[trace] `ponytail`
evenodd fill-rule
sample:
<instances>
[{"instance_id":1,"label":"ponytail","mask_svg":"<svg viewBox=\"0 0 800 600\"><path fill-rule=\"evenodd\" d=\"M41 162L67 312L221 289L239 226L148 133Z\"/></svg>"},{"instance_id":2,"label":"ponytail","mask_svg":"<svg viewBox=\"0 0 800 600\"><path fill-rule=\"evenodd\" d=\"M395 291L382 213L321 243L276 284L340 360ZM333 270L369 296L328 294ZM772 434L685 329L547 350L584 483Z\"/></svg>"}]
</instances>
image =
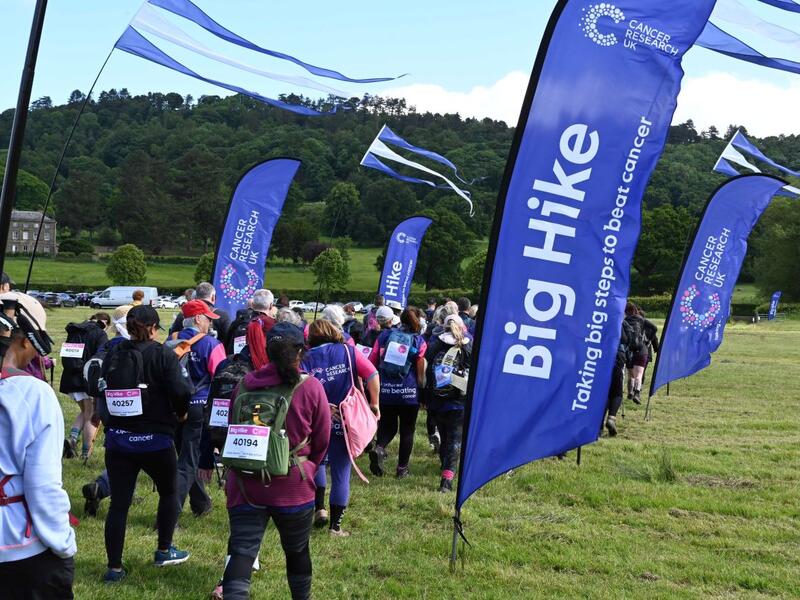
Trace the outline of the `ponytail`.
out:
<instances>
[{"instance_id":1,"label":"ponytail","mask_svg":"<svg viewBox=\"0 0 800 600\"><path fill-rule=\"evenodd\" d=\"M262 368L269 363L269 359L267 355L266 332L266 324L259 316L250 321L247 327L246 334L246 343L249 350L253 367L257 370Z\"/></svg>"}]
</instances>

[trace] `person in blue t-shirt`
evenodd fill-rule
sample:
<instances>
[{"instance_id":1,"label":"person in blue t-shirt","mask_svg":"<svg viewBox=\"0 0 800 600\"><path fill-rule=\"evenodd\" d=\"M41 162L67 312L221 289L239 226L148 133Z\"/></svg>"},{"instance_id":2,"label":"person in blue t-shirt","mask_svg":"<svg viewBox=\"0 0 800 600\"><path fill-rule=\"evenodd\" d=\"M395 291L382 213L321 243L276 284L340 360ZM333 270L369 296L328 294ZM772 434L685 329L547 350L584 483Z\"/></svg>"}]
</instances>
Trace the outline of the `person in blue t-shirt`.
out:
<instances>
[{"instance_id":1,"label":"person in blue t-shirt","mask_svg":"<svg viewBox=\"0 0 800 600\"><path fill-rule=\"evenodd\" d=\"M370 359L380 372L380 404L381 418L378 429L376 446L370 453L370 471L377 476L383 476L386 456L386 446L393 440L399 429L400 439L396 476L401 479L410 475L408 466L413 447L414 436L419 406L419 388L424 387L425 375L425 355L427 344L419 332L421 328L416 308L409 305L401 314L399 327L393 328L394 313L388 306L378 308L376 316L382 330L374 344Z\"/></svg>"},{"instance_id":2,"label":"person in blue t-shirt","mask_svg":"<svg viewBox=\"0 0 800 600\"><path fill-rule=\"evenodd\" d=\"M194 388L188 412L188 419L179 427L176 438L176 445L179 449L177 482L179 511L182 511L187 495L189 496L191 511L198 517L207 514L211 509L211 500L198 474L201 446L201 437L204 426L204 409L213 377L219 364L226 359L224 345L219 341L208 334L212 321L218 317L202 300L192 300L180 307L184 317L182 330L170 337L191 343L187 371Z\"/></svg>"},{"instance_id":3,"label":"person in blue t-shirt","mask_svg":"<svg viewBox=\"0 0 800 600\"><path fill-rule=\"evenodd\" d=\"M310 324L308 339L309 350L305 352L300 367L319 380L324 387L331 409L332 419L331 437L326 461L331 471L330 512L330 535L345 538L349 533L340 527L349 500L351 464L343 433L338 411L339 404L345 399L353 384L359 386L364 382L368 399L373 412L380 417L379 405L380 381L374 365L359 352L344 342L341 331L331 322L321 319ZM318 469L315 481L317 486L315 502L315 525L322 526L329 520L325 508L326 471L324 462Z\"/></svg>"}]
</instances>

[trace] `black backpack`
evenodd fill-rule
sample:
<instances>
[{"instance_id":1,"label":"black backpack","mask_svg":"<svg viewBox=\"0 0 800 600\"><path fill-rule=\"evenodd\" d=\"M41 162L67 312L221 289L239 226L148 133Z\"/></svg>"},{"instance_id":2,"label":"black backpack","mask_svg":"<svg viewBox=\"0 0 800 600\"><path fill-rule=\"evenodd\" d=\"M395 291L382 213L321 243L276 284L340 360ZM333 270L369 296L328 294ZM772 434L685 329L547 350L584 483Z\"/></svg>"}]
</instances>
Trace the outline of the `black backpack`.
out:
<instances>
[{"instance_id":1,"label":"black backpack","mask_svg":"<svg viewBox=\"0 0 800 600\"><path fill-rule=\"evenodd\" d=\"M234 354L235 339L242 337L245 337L247 332L247 328L250 322L255 316L255 312L249 308L238 310L236 319L231 326L226 342L226 352L229 354Z\"/></svg>"},{"instance_id":2,"label":"black backpack","mask_svg":"<svg viewBox=\"0 0 800 600\"><path fill-rule=\"evenodd\" d=\"M107 354L119 344L125 341L121 338L113 338L99 349L85 364L83 368L83 375L87 390L87 394L94 398L100 398L103 390L100 389L100 381L102 378L103 363Z\"/></svg>"},{"instance_id":3,"label":"black backpack","mask_svg":"<svg viewBox=\"0 0 800 600\"><path fill-rule=\"evenodd\" d=\"M211 426L210 423L215 400L230 400L236 387L241 382L245 375L253 370L250 362L235 354L222 368L218 368L211 383L208 396L204 410L204 422L208 428L212 446L221 450L224 446L227 433L227 427Z\"/></svg>"},{"instance_id":4,"label":"black backpack","mask_svg":"<svg viewBox=\"0 0 800 600\"><path fill-rule=\"evenodd\" d=\"M65 329L67 333L66 343L75 344L83 344L83 356L79 358L71 357L62 357L62 363L64 371L82 372L85 362L89 358L91 349L89 347L89 331L88 329L91 325L87 322L78 324L74 323L69 323Z\"/></svg>"},{"instance_id":5,"label":"black backpack","mask_svg":"<svg viewBox=\"0 0 800 600\"><path fill-rule=\"evenodd\" d=\"M626 318L625 320L629 325L628 348L629 353L635 356L645 352L647 345L647 341L645 332L644 321L640 316L636 318Z\"/></svg>"},{"instance_id":6,"label":"black backpack","mask_svg":"<svg viewBox=\"0 0 800 600\"><path fill-rule=\"evenodd\" d=\"M149 399L144 372L144 359L143 352L138 349L133 342L127 340L114 347L106 356L102 363L101 377L98 383L99 390L103 392L105 401L105 391L110 390L123 390L139 388L141 390L143 413L147 415L149 406ZM103 422L107 423L111 416L108 410L107 400L98 405L98 412ZM155 345L151 343L145 350Z\"/></svg>"},{"instance_id":7,"label":"black backpack","mask_svg":"<svg viewBox=\"0 0 800 600\"><path fill-rule=\"evenodd\" d=\"M456 357L452 365L452 375L468 381L469 375L469 358L470 350L467 346L463 346L457 349ZM433 397L441 401L454 400L458 400L463 399L466 395L466 390L461 390L451 384L440 387L437 387L434 375L434 379L431 393ZM432 368L431 372L435 374L437 367L441 367L448 353L455 346L445 346L435 355L432 361Z\"/></svg>"}]
</instances>

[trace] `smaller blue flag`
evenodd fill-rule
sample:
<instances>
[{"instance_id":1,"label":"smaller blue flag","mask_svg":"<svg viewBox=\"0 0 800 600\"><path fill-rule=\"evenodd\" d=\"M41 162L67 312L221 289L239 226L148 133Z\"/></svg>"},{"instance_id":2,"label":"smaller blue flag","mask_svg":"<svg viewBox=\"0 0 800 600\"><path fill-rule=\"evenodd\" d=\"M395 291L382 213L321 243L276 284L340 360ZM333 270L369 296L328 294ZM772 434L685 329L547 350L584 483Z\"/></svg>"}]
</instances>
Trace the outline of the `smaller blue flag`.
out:
<instances>
[{"instance_id":1,"label":"smaller blue flag","mask_svg":"<svg viewBox=\"0 0 800 600\"><path fill-rule=\"evenodd\" d=\"M772 296L768 316L768 320L774 320L776 316L779 303L782 293L781 291L776 291Z\"/></svg>"},{"instance_id":2,"label":"smaller blue flag","mask_svg":"<svg viewBox=\"0 0 800 600\"><path fill-rule=\"evenodd\" d=\"M379 291L387 301L391 300L399 302L401 306L406 307L417 263L417 259L423 238L432 221L429 217L416 216L405 220L398 225L393 232L388 245L383 270L379 287Z\"/></svg>"},{"instance_id":3,"label":"smaller blue flag","mask_svg":"<svg viewBox=\"0 0 800 600\"><path fill-rule=\"evenodd\" d=\"M771 176L755 174L739 176L721 185L708 202L695 232L693 242L685 260L670 312L664 327L651 387L651 394L672 381L692 375L710 365L712 355L721 345L734 290L748 247L747 241L753 228L775 194L785 185L785 181Z\"/></svg>"},{"instance_id":4,"label":"smaller blue flag","mask_svg":"<svg viewBox=\"0 0 800 600\"><path fill-rule=\"evenodd\" d=\"M800 4L798 4L792 0L757 0L766 4L792 12L800 13Z\"/></svg>"}]
</instances>

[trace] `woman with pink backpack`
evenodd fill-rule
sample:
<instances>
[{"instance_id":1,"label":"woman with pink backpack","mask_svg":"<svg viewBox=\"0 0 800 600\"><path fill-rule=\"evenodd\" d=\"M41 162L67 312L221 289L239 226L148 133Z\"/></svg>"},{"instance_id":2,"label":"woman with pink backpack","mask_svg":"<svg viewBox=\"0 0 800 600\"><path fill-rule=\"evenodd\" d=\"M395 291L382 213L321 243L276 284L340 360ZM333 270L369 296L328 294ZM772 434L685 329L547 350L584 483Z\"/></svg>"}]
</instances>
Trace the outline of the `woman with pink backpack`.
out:
<instances>
[{"instance_id":1,"label":"woman with pink backpack","mask_svg":"<svg viewBox=\"0 0 800 600\"><path fill-rule=\"evenodd\" d=\"M330 536L345 537L350 533L341 528L344 513L349 502L351 462L343 429L339 407L354 384L360 387L360 381L364 382L373 413L379 417L379 402L380 384L377 370L363 355L344 343L342 333L332 322L320 319L310 325L308 339L309 350L305 351L301 364L302 369L319 380L323 385L330 405L332 418L330 443L326 460L318 469L316 477L315 524L319 527L329 523ZM331 470L330 516L325 509L325 492L327 484L325 462Z\"/></svg>"}]
</instances>

